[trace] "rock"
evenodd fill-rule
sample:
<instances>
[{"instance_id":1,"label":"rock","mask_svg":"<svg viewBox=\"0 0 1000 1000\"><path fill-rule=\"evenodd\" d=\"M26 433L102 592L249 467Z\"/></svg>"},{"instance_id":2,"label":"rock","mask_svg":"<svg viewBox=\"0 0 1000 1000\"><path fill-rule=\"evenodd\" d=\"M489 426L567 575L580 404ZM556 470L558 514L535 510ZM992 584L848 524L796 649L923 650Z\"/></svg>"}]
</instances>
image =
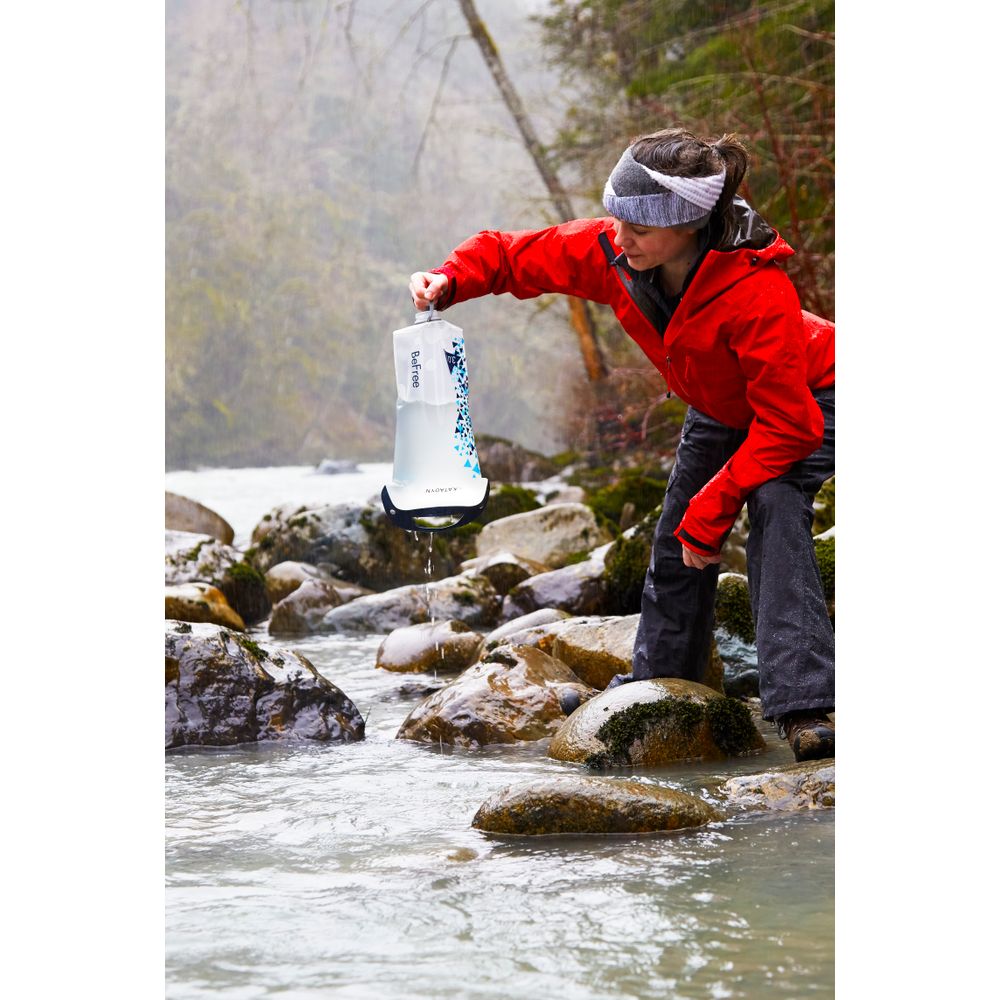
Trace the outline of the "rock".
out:
<instances>
[{"instance_id":1,"label":"rock","mask_svg":"<svg viewBox=\"0 0 1000 1000\"><path fill-rule=\"evenodd\" d=\"M165 529L211 536L225 545L232 545L234 538L234 529L218 514L194 500L170 492L165 490Z\"/></svg>"},{"instance_id":2,"label":"rock","mask_svg":"<svg viewBox=\"0 0 1000 1000\"><path fill-rule=\"evenodd\" d=\"M730 634L737 637L750 646L755 644L755 629L752 615L747 576L735 573L720 573L715 602L715 622L717 627L723 628Z\"/></svg>"},{"instance_id":3,"label":"rock","mask_svg":"<svg viewBox=\"0 0 1000 1000\"><path fill-rule=\"evenodd\" d=\"M656 766L683 759L698 758L716 759L761 749L765 746L746 706L703 685L675 678L658 678L630 683L602 692L575 711L554 737L549 748L549 756L555 759L585 763L592 767L621 766Z\"/></svg>"},{"instance_id":4,"label":"rock","mask_svg":"<svg viewBox=\"0 0 1000 1000\"><path fill-rule=\"evenodd\" d=\"M625 617L610 617L574 620L559 632L552 644L552 655L564 663L588 685L603 691L616 673L631 673L633 649L639 614Z\"/></svg>"},{"instance_id":5,"label":"rock","mask_svg":"<svg viewBox=\"0 0 1000 1000\"><path fill-rule=\"evenodd\" d=\"M489 634L484 643L484 648L488 651L498 647L526 646L539 649L551 655L555 640L560 633L572 624L583 621L597 621L601 619L597 616L585 617L574 617L561 612L561 617L548 623L534 623L502 635L501 628ZM544 609L508 622L503 628L514 625L520 621L527 621L536 615L540 615L552 609Z\"/></svg>"},{"instance_id":6,"label":"rock","mask_svg":"<svg viewBox=\"0 0 1000 1000\"><path fill-rule=\"evenodd\" d=\"M544 608L556 608L574 615L598 614L607 610L607 592L603 559L591 558L586 560L529 578L511 589L504 599L501 617L509 619Z\"/></svg>"},{"instance_id":7,"label":"rock","mask_svg":"<svg viewBox=\"0 0 1000 1000\"><path fill-rule=\"evenodd\" d=\"M308 580L302 584L273 608L268 628L270 634L287 636L313 634L324 631L323 620L328 612L344 603L344 599L338 590L332 583L322 580Z\"/></svg>"},{"instance_id":8,"label":"rock","mask_svg":"<svg viewBox=\"0 0 1000 1000\"><path fill-rule=\"evenodd\" d=\"M508 516L538 509L542 506L534 492L520 486L498 481L491 478L488 502L485 509L472 522L481 526Z\"/></svg>"},{"instance_id":9,"label":"rock","mask_svg":"<svg viewBox=\"0 0 1000 1000\"><path fill-rule=\"evenodd\" d=\"M210 623L224 626L243 632L246 627L241 617L230 607L221 591L211 585L202 583L189 583L166 587L165 604L165 618L192 623Z\"/></svg>"},{"instance_id":10,"label":"rock","mask_svg":"<svg viewBox=\"0 0 1000 1000\"><path fill-rule=\"evenodd\" d=\"M716 628L714 639L715 647L723 665L723 690L728 696L742 698L759 698L759 672L756 647L731 634L724 628Z\"/></svg>"},{"instance_id":11,"label":"rock","mask_svg":"<svg viewBox=\"0 0 1000 1000\"><path fill-rule=\"evenodd\" d=\"M489 579L497 593L504 596L515 586L530 577L547 572L548 567L542 564L507 552L499 552L491 555L483 556L464 561L459 568L461 572L473 572Z\"/></svg>"},{"instance_id":12,"label":"rock","mask_svg":"<svg viewBox=\"0 0 1000 1000\"><path fill-rule=\"evenodd\" d=\"M537 740L553 734L566 719L564 705L573 694L583 701L594 694L564 665L537 649L502 647L488 654L439 691L416 706L400 727L396 737L428 743L475 747L490 744Z\"/></svg>"},{"instance_id":13,"label":"rock","mask_svg":"<svg viewBox=\"0 0 1000 1000\"><path fill-rule=\"evenodd\" d=\"M254 564L264 571L284 561L306 562L314 565L329 564L333 576L378 591L426 580L429 555L433 552L433 569L436 576L448 576L458 564L461 539L446 540L442 535L422 536L416 543L410 534L392 525L379 506L344 503L311 508L290 504L282 505L265 514L252 533Z\"/></svg>"},{"instance_id":14,"label":"rock","mask_svg":"<svg viewBox=\"0 0 1000 1000\"><path fill-rule=\"evenodd\" d=\"M355 473L359 471L357 464L350 460L337 460L325 459L320 462L315 471L319 474L334 475L349 473Z\"/></svg>"},{"instance_id":15,"label":"rock","mask_svg":"<svg viewBox=\"0 0 1000 1000\"><path fill-rule=\"evenodd\" d=\"M537 646L537 643L529 641L523 642L513 641L514 637L536 626L543 626L566 620L571 617L567 612L556 609L544 608L516 618L496 628L485 637L484 644L484 649L489 650L502 643L510 645L523 644ZM503 641L511 638L511 642Z\"/></svg>"},{"instance_id":16,"label":"rock","mask_svg":"<svg viewBox=\"0 0 1000 1000\"><path fill-rule=\"evenodd\" d=\"M304 582L308 580L316 580L328 582L332 579L330 575L309 563L288 560L277 564L268 569L264 575L269 598L274 606L276 605L299 587Z\"/></svg>"},{"instance_id":17,"label":"rock","mask_svg":"<svg viewBox=\"0 0 1000 1000\"><path fill-rule=\"evenodd\" d=\"M558 472L554 462L539 453L531 451L507 440L486 435L477 435L476 445L481 467L484 475L492 481L507 483L518 483L548 478Z\"/></svg>"},{"instance_id":18,"label":"rock","mask_svg":"<svg viewBox=\"0 0 1000 1000\"><path fill-rule=\"evenodd\" d=\"M407 586L384 592L361 597L328 612L315 631L344 633L365 632L388 633L398 628L435 619L455 619L475 628L488 628L497 622L500 610L500 599L487 579L473 574L462 574L422 586Z\"/></svg>"},{"instance_id":19,"label":"rock","mask_svg":"<svg viewBox=\"0 0 1000 1000\"><path fill-rule=\"evenodd\" d=\"M605 578L608 597L607 611L614 614L629 615L637 613L641 610L641 595L650 558L653 534L662 509L662 505L651 512L636 525L629 529L613 542L605 560Z\"/></svg>"},{"instance_id":20,"label":"rock","mask_svg":"<svg viewBox=\"0 0 1000 1000\"><path fill-rule=\"evenodd\" d=\"M724 819L723 814L700 798L677 790L629 780L578 776L531 780L511 786L496 793L480 806L472 822L474 828L491 833L513 835L581 834L629 834L672 830L699 826Z\"/></svg>"},{"instance_id":21,"label":"rock","mask_svg":"<svg viewBox=\"0 0 1000 1000\"><path fill-rule=\"evenodd\" d=\"M580 486L568 484L557 478L552 478L535 484L544 500L545 505L559 503L584 503L586 498L586 491Z\"/></svg>"},{"instance_id":22,"label":"rock","mask_svg":"<svg viewBox=\"0 0 1000 1000\"><path fill-rule=\"evenodd\" d=\"M364 738L364 722L354 704L341 690L320 675L305 657L216 626L168 622L165 640L166 670L166 749L184 746L224 746L266 740L309 740L345 742Z\"/></svg>"},{"instance_id":23,"label":"rock","mask_svg":"<svg viewBox=\"0 0 1000 1000\"><path fill-rule=\"evenodd\" d=\"M510 552L542 563L553 568L562 568L576 554L587 552L612 540L607 530L598 526L594 513L583 504L566 503L546 506L537 510L511 516L485 525L476 538L476 553L481 556L502 552Z\"/></svg>"},{"instance_id":24,"label":"rock","mask_svg":"<svg viewBox=\"0 0 1000 1000\"><path fill-rule=\"evenodd\" d=\"M835 764L833 759L798 763L774 769L758 774L737 776L726 781L721 790L723 795L735 805L747 808L757 808L781 811L808 810L835 806Z\"/></svg>"},{"instance_id":25,"label":"rock","mask_svg":"<svg viewBox=\"0 0 1000 1000\"><path fill-rule=\"evenodd\" d=\"M483 644L482 637L462 622L450 620L432 623L422 623L397 629L388 635L378 649L375 667L396 672L451 672L463 670L475 662Z\"/></svg>"},{"instance_id":26,"label":"rock","mask_svg":"<svg viewBox=\"0 0 1000 1000\"><path fill-rule=\"evenodd\" d=\"M220 542L209 536L177 531L166 531L165 584L170 585L198 582L211 584L221 590L230 605L248 626L266 619L271 607L263 574L234 548Z\"/></svg>"}]
</instances>

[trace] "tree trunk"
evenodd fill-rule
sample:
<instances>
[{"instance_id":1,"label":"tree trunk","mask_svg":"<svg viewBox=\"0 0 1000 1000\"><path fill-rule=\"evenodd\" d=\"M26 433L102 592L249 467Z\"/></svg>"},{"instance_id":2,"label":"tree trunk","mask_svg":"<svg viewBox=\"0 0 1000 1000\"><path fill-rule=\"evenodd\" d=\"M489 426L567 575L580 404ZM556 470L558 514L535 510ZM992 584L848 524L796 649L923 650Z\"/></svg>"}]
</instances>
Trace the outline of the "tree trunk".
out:
<instances>
[{"instance_id":1,"label":"tree trunk","mask_svg":"<svg viewBox=\"0 0 1000 1000\"><path fill-rule=\"evenodd\" d=\"M472 37L478 46L506 105L542 178L554 206L563 219L569 220L575 217L569 197L547 159L545 151L529 119L523 104L504 67L497 49L476 9L474 0L458 0ZM606 377L608 370L594 333L592 317L586 300L569 296L571 322L578 338L586 372L591 382Z\"/></svg>"}]
</instances>

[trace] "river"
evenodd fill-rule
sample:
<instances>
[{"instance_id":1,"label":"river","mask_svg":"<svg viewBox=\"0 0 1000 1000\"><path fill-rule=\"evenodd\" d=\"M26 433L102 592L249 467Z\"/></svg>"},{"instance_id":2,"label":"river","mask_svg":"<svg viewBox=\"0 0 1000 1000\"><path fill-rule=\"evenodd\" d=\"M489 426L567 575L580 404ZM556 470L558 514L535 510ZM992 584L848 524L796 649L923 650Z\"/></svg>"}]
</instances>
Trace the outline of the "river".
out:
<instances>
[{"instance_id":1,"label":"river","mask_svg":"<svg viewBox=\"0 0 1000 1000\"><path fill-rule=\"evenodd\" d=\"M629 837L490 838L470 828L475 809L496 789L529 778L577 770L545 757L545 742L472 751L433 748L394 739L397 729L433 678L374 670L375 653L383 636L315 636L279 643L300 652L353 700L367 720L365 741L348 745L256 746L166 754L166 994L168 998L318 998L479 1000L645 998L833 997L834 985L834 810L797 814L748 814L697 831ZM242 546L260 517L279 502L312 503L370 499L392 470L378 463L343 476L319 476L301 467L167 473L165 488L203 502L230 521ZM791 751L765 726L766 750L754 758L707 764L690 763L641 773L641 780L713 797L720 779L792 761ZM266 640L266 627L251 633Z\"/></svg>"}]
</instances>

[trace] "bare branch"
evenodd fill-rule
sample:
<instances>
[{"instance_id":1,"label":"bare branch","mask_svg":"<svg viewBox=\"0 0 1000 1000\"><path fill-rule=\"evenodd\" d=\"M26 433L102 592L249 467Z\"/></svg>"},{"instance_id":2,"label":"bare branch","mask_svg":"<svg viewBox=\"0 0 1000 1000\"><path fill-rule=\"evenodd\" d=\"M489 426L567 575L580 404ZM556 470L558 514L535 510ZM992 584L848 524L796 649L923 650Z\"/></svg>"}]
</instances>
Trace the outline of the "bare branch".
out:
<instances>
[{"instance_id":1,"label":"bare branch","mask_svg":"<svg viewBox=\"0 0 1000 1000\"><path fill-rule=\"evenodd\" d=\"M434 119L438 102L442 93L450 64L451 59L459 42L466 36L455 36L451 40L448 50L443 60L437 88L431 103L429 114L419 140L413 163L414 172L418 171L420 158L422 154L430 127Z\"/></svg>"}]
</instances>

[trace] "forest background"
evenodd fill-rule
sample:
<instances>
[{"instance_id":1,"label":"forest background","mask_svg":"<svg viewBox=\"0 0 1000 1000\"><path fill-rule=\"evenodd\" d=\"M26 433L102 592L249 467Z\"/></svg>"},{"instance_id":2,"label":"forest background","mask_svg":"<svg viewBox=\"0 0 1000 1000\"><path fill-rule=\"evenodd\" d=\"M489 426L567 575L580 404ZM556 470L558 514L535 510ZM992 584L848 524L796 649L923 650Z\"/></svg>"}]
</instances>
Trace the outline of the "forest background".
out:
<instances>
[{"instance_id":1,"label":"forest background","mask_svg":"<svg viewBox=\"0 0 1000 1000\"><path fill-rule=\"evenodd\" d=\"M395 395L390 331L412 321L406 280L412 271L437 266L454 245L480 229L528 229L554 224L567 214L549 194L540 169L554 176L576 216L604 215L599 196L608 173L631 137L676 123L713 137L730 130L744 137L754 158L743 193L797 250L788 267L805 307L834 319L834 4L825 0L408 0L240 0L236 3L166 0L166 459L168 468L314 463L324 458L390 459ZM564 297L521 301L504 296L464 304L448 317L466 329L474 428L550 453L599 435L595 417L608 409L646 429L663 386L605 306L590 310L606 376L588 375ZM470 30L469 9L480 15L538 141L530 150Z\"/></svg>"}]
</instances>

